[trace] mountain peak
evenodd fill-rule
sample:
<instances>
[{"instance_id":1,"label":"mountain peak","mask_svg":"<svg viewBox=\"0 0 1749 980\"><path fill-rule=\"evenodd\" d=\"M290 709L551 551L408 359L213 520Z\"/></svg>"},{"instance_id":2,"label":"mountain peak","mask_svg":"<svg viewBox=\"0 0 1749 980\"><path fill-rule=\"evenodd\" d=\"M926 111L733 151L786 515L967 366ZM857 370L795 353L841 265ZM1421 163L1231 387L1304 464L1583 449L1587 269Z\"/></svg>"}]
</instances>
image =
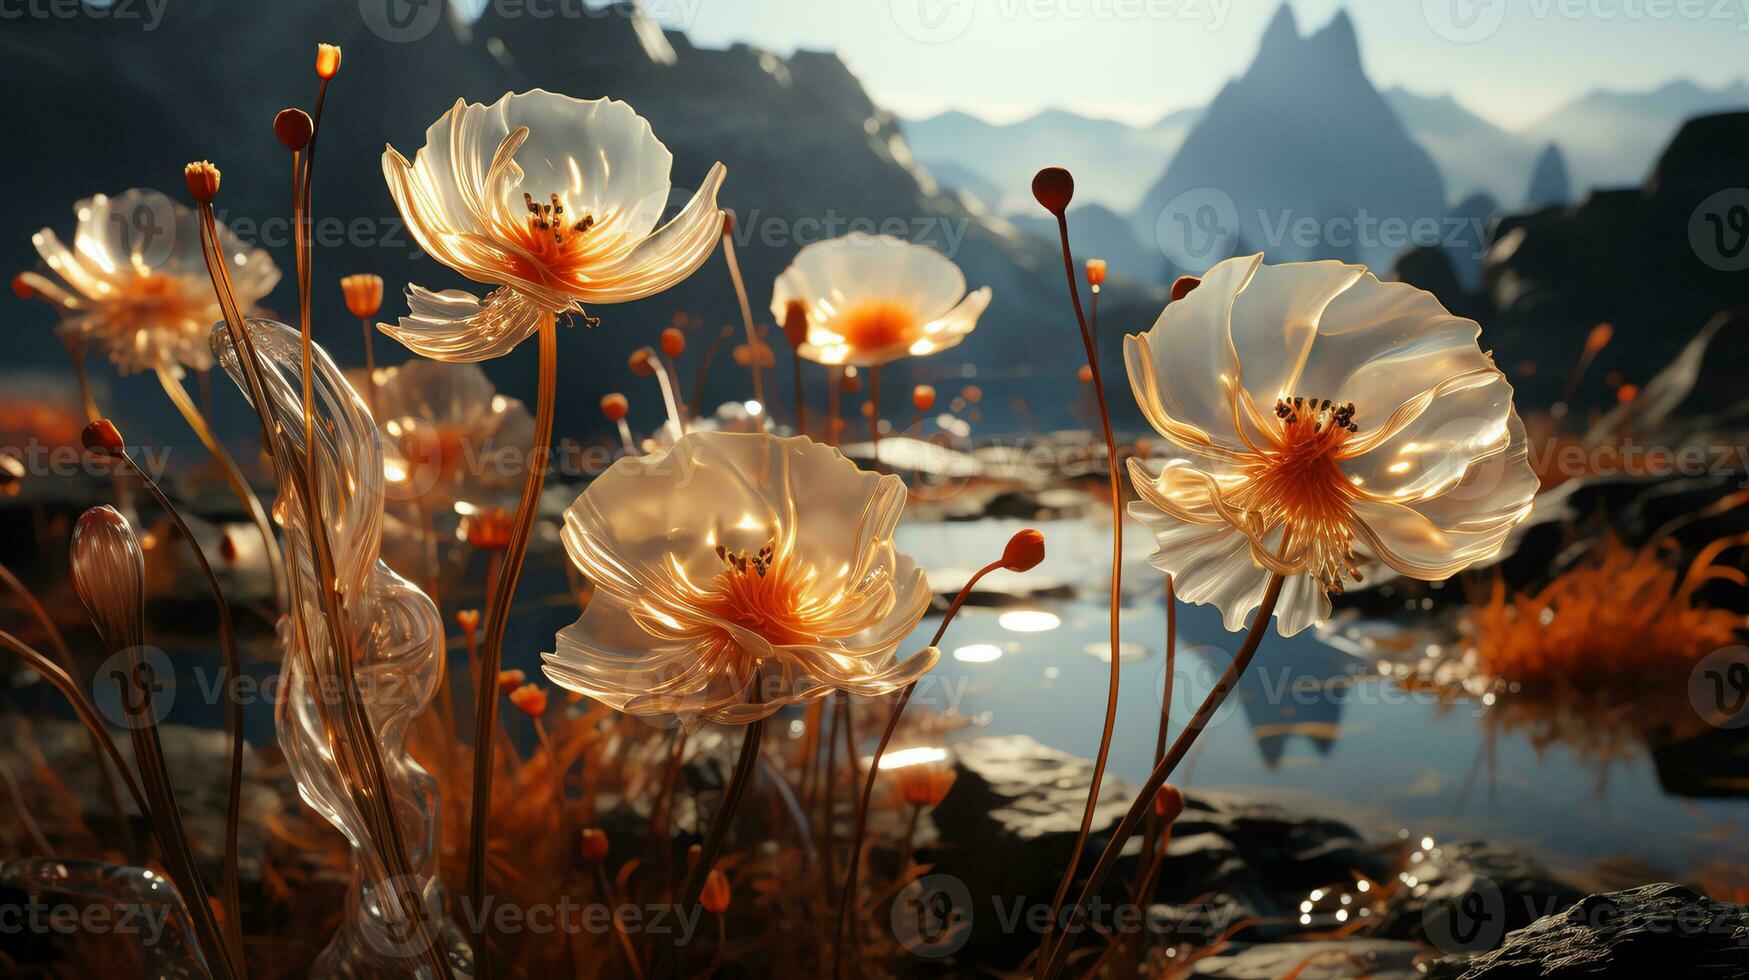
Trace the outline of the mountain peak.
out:
<instances>
[{"instance_id":1,"label":"mountain peak","mask_svg":"<svg viewBox=\"0 0 1749 980\"><path fill-rule=\"evenodd\" d=\"M1314 47L1325 57L1345 63L1358 63L1360 59L1359 42L1353 22L1345 8L1340 8L1326 25L1307 39L1308 45Z\"/></svg>"},{"instance_id":2,"label":"mountain peak","mask_svg":"<svg viewBox=\"0 0 1749 980\"><path fill-rule=\"evenodd\" d=\"M1260 43L1259 57L1282 53L1297 46L1300 40L1300 35L1296 19L1289 4L1284 0L1273 17L1265 30Z\"/></svg>"}]
</instances>

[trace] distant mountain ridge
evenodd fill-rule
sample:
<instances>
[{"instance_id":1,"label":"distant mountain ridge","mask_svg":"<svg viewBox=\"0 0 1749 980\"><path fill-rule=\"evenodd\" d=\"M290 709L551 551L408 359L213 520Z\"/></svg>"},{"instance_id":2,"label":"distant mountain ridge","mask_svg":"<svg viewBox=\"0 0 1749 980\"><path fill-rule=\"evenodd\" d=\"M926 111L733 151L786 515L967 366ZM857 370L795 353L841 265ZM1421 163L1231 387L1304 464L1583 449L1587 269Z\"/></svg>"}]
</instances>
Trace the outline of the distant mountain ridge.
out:
<instances>
[{"instance_id":1,"label":"distant mountain ridge","mask_svg":"<svg viewBox=\"0 0 1749 980\"><path fill-rule=\"evenodd\" d=\"M1282 5L1267 27L1249 69L1219 92L1131 218L1139 232L1154 238L1175 264L1193 274L1234 253L1262 249L1278 260L1340 257L1385 268L1407 242L1393 242L1383 222L1411 223L1442 219L1446 211L1444 180L1429 154L1415 142L1365 73L1354 25L1345 11L1339 11L1323 28L1302 36L1290 7Z\"/></svg>"},{"instance_id":2,"label":"distant mountain ridge","mask_svg":"<svg viewBox=\"0 0 1749 980\"><path fill-rule=\"evenodd\" d=\"M1066 109L1050 108L1009 124L992 123L957 109L922 119L902 121L901 127L919 163L948 184L978 195L989 209L1000 214L1028 213L1036 208L1029 191L1031 177L1040 167L1064 165L1078 176L1077 199L1099 204L1117 212L1128 212L1138 204L1150 184L1177 149L1203 110L1185 109L1169 112L1148 126L1136 126L1120 121L1082 116ZM965 179L957 175L976 175L985 189L982 194Z\"/></svg>"}]
</instances>

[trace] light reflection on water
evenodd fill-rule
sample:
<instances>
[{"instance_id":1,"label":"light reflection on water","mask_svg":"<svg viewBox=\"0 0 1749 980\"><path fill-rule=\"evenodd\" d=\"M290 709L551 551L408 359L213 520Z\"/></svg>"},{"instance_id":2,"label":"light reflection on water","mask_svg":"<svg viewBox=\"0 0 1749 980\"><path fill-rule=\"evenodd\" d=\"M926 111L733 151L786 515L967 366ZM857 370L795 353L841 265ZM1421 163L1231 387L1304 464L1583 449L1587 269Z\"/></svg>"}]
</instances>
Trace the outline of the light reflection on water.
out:
<instances>
[{"instance_id":1,"label":"light reflection on water","mask_svg":"<svg viewBox=\"0 0 1749 980\"><path fill-rule=\"evenodd\" d=\"M1478 701L1442 702L1430 693L1411 693L1378 676L1370 664L1325 642L1309 630L1290 639L1271 633L1236 692L1179 770L1175 783L1236 790L1350 821L1368 835L1394 833L1399 827L1445 839L1481 838L1522 843L1552 864L1574 866L1626 856L1671 876L1691 875L1709 864L1749 861L1749 836L1733 832L1749 814L1749 799L1684 798L1665 791L1649 753L1639 749L1606 765L1580 757L1564 744L1537 747L1523 730L1500 731ZM920 687L914 703L978 720L970 734L1023 734L1087 758L1097 751L1109 675L1109 521L1086 519L1030 523L1010 520L904 525L898 545L928 569L932 581L964 581L958 570L998 555L1009 535L1028 525L1047 535L1047 560L1033 573L1000 579L994 589L1010 593L1080 583L1073 597L1017 596L1011 608L968 605L950 626L929 692ZM1145 777L1152 764L1163 684L1165 616L1162 573L1144 564L1152 539L1134 523L1126 525L1121 690L1110 768L1133 783ZM1228 633L1212 607L1179 605L1179 657L1172 708L1174 734L1223 671L1243 634ZM1057 628L1027 633L1004 628L1002 616L1015 607L1059 616ZM921 646L939 621L931 615L912 639ZM963 658L950 653L967 647L1000 656Z\"/></svg>"}]
</instances>

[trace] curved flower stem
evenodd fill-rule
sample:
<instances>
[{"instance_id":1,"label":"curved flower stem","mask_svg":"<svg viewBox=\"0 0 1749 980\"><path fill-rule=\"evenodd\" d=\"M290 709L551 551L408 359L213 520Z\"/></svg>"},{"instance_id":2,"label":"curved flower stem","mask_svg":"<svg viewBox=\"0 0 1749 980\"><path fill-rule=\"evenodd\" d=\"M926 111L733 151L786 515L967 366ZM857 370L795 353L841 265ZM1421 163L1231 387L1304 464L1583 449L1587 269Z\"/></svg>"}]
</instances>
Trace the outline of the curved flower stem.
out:
<instances>
[{"instance_id":1,"label":"curved flower stem","mask_svg":"<svg viewBox=\"0 0 1749 980\"><path fill-rule=\"evenodd\" d=\"M374 354L373 331L370 318L361 316L360 320L363 336L367 403L374 420L379 414L378 403L378 389Z\"/></svg>"},{"instance_id":2,"label":"curved flower stem","mask_svg":"<svg viewBox=\"0 0 1749 980\"><path fill-rule=\"evenodd\" d=\"M16 816L25 829L26 834L32 845L42 857L47 858L54 856L54 850L44 835L40 824L31 812L19 786L9 767L0 760L0 784L3 784L13 804Z\"/></svg>"},{"instance_id":3,"label":"curved flower stem","mask_svg":"<svg viewBox=\"0 0 1749 980\"><path fill-rule=\"evenodd\" d=\"M1176 612L1174 578L1169 574L1165 578L1165 611L1166 615L1165 666L1161 710L1153 762L1158 765L1166 750L1175 677L1176 647ZM1136 900L1140 902L1145 884L1144 869L1147 855L1153 854L1156 835L1159 830L1158 821L1150 810L1142 851L1143 862L1138 865L1137 890Z\"/></svg>"},{"instance_id":4,"label":"curved flower stem","mask_svg":"<svg viewBox=\"0 0 1749 980\"><path fill-rule=\"evenodd\" d=\"M208 560L182 515L155 481L125 452L118 457L171 519L187 543L205 578L217 613L219 632L226 671L229 677L225 684L225 714L231 745L224 843L224 876L221 884L224 905L229 913L224 924L238 962L244 961L244 951L238 883L239 820L245 744L241 701L234 687L241 675L241 663L228 603Z\"/></svg>"},{"instance_id":5,"label":"curved flower stem","mask_svg":"<svg viewBox=\"0 0 1749 980\"><path fill-rule=\"evenodd\" d=\"M852 838L848 872L839 903L834 932L834 977L841 974L841 946L838 941L845 926L856 888L860 854L866 830L868 813L881 759L890 744L900 718L916 686L914 682L903 689L888 718L868 770L859 804ZM976 571L955 596L928 645L934 647L939 645L950 624L979 581L987 574L1003 566L1000 559Z\"/></svg>"},{"instance_id":6,"label":"curved flower stem","mask_svg":"<svg viewBox=\"0 0 1749 980\"><path fill-rule=\"evenodd\" d=\"M157 376L166 394L218 464L228 486L249 514L263 542L275 604L282 610L288 608L284 567L275 535L263 505L234 460L224 448L171 366L162 362L157 368Z\"/></svg>"},{"instance_id":7,"label":"curved flower stem","mask_svg":"<svg viewBox=\"0 0 1749 980\"><path fill-rule=\"evenodd\" d=\"M48 612L35 595L4 565L0 563L0 583L16 594L43 628L53 646L60 665L70 677L78 674L76 665L62 633ZM101 760L101 746L94 736L92 742L94 752L99 758L99 770L107 802L130 857L139 858L141 854L121 804L118 785L112 772Z\"/></svg>"},{"instance_id":8,"label":"curved flower stem","mask_svg":"<svg viewBox=\"0 0 1749 980\"><path fill-rule=\"evenodd\" d=\"M756 334L747 294L739 268L732 233L728 224L725 220L722 242L724 256L736 294L746 333L749 352L749 366L753 382L754 398L763 406L768 406L764 396L759 354L760 342Z\"/></svg>"},{"instance_id":9,"label":"curved flower stem","mask_svg":"<svg viewBox=\"0 0 1749 980\"><path fill-rule=\"evenodd\" d=\"M73 675L36 650L4 630L0 630L0 645L9 649L41 676L48 680L68 701L80 721L118 773L141 815L149 819L150 813L143 791L109 733L104 721L88 697L84 687Z\"/></svg>"},{"instance_id":10,"label":"curved flower stem","mask_svg":"<svg viewBox=\"0 0 1749 980\"><path fill-rule=\"evenodd\" d=\"M728 827L757 765L765 722L762 718L747 725L736 764L719 806L714 814L683 886L677 909L680 915L689 920L726 837ZM665 944L658 953L650 975L660 978L667 974L666 963L673 947ZM756 671L753 679L754 699L760 698L760 674Z\"/></svg>"},{"instance_id":11,"label":"curved flower stem","mask_svg":"<svg viewBox=\"0 0 1749 980\"><path fill-rule=\"evenodd\" d=\"M494 757L493 735L496 729L498 704L496 680L502 660L503 642L515 590L534 525L547 468L547 453L551 438L556 390L556 318L543 312L537 330L539 337L539 372L534 440L526 481L507 549L489 601L479 670L475 682L475 748L468 851L467 895L475 921L475 954L481 980L491 976L491 954L486 942L484 917L479 915L485 891L486 853Z\"/></svg>"},{"instance_id":12,"label":"curved flower stem","mask_svg":"<svg viewBox=\"0 0 1749 980\"><path fill-rule=\"evenodd\" d=\"M634 980L643 980L644 975L637 955L621 917L616 893L601 861L594 861L596 881L601 901L608 906L616 937Z\"/></svg>"},{"instance_id":13,"label":"curved flower stem","mask_svg":"<svg viewBox=\"0 0 1749 980\"><path fill-rule=\"evenodd\" d=\"M794 378L795 416L797 434L807 436L806 406L804 396L802 368L802 359L798 351L792 347L792 366Z\"/></svg>"},{"instance_id":14,"label":"curved flower stem","mask_svg":"<svg viewBox=\"0 0 1749 980\"><path fill-rule=\"evenodd\" d=\"M1056 216L1068 286L1091 375L1091 386L1096 396L1107 454L1113 523L1109 630L1110 672L1104 724L1088 794L1075 844L1051 908L1053 913L1047 921L1039 952L1042 959L1050 948L1051 926L1070 886L1086 845L1113 738L1120 685L1120 640L1119 601L1122 577L1123 523L1121 471L1093 333L1083 312L1077 284L1065 212L1057 211Z\"/></svg>"},{"instance_id":15,"label":"curved flower stem","mask_svg":"<svg viewBox=\"0 0 1749 980\"><path fill-rule=\"evenodd\" d=\"M875 365L869 369L869 395L872 468L878 473L882 471L879 450L881 436L880 429L880 398L881 366Z\"/></svg>"},{"instance_id":16,"label":"curved flower stem","mask_svg":"<svg viewBox=\"0 0 1749 980\"><path fill-rule=\"evenodd\" d=\"M1044 969L1037 975L1043 980L1049 980L1060 973L1074 944L1070 932L1079 925L1080 912L1098 892L1143 816L1152 812L1155 796L1235 686L1254 656L1267 630L1284 582L1283 575L1276 573L1271 576L1260 606L1253 618L1244 642L1225 672L1202 702L1195 714L1147 779L1108 842L1073 908L1062 939L1055 946Z\"/></svg>"}]
</instances>

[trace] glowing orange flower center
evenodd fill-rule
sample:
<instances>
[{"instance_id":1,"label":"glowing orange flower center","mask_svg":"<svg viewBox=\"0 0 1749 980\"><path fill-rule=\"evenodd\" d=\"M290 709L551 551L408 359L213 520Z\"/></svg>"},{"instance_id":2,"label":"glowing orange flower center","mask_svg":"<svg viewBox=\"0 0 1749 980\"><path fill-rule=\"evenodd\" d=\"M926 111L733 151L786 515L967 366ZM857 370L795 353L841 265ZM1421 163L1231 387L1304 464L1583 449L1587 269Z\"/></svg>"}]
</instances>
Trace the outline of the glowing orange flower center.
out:
<instances>
[{"instance_id":1,"label":"glowing orange flower center","mask_svg":"<svg viewBox=\"0 0 1749 980\"><path fill-rule=\"evenodd\" d=\"M888 301L870 301L853 308L841 318L836 328L848 346L861 350L879 350L903 344L908 346L915 338L920 326L914 313L904 305Z\"/></svg>"},{"instance_id":2,"label":"glowing orange flower center","mask_svg":"<svg viewBox=\"0 0 1749 980\"><path fill-rule=\"evenodd\" d=\"M107 297L109 321L117 332L132 332L155 328L159 329L189 320L198 320L195 304L190 302L181 281L172 276L148 272L124 279L120 282L118 291Z\"/></svg>"},{"instance_id":3,"label":"glowing orange flower center","mask_svg":"<svg viewBox=\"0 0 1749 980\"><path fill-rule=\"evenodd\" d=\"M706 610L719 618L758 634L776 646L810 640L817 636L806 594L807 576L798 573L793 562L779 560L773 544L768 543L753 555L731 552L720 544L715 551L726 567L712 582L712 594L704 603ZM728 646L738 646L726 635L722 639Z\"/></svg>"},{"instance_id":4,"label":"glowing orange flower center","mask_svg":"<svg viewBox=\"0 0 1749 980\"><path fill-rule=\"evenodd\" d=\"M1281 426L1246 468L1250 480L1231 500L1255 516L1263 529L1283 525L1289 535L1290 553L1306 555L1308 569L1330 591L1341 592L1344 575L1358 578L1352 546L1354 518L1352 504L1359 492L1339 465L1344 447L1356 430L1353 404L1337 406L1326 400L1295 398L1278 401L1275 412Z\"/></svg>"},{"instance_id":5,"label":"glowing orange flower center","mask_svg":"<svg viewBox=\"0 0 1749 980\"><path fill-rule=\"evenodd\" d=\"M596 223L594 215L579 216L568 213L559 195L551 194L547 203L538 202L528 193L523 194L527 213L525 222L511 224L507 237L527 255L525 260L520 255L514 263L518 275L536 281L573 279L594 260L598 248L589 233Z\"/></svg>"}]
</instances>

